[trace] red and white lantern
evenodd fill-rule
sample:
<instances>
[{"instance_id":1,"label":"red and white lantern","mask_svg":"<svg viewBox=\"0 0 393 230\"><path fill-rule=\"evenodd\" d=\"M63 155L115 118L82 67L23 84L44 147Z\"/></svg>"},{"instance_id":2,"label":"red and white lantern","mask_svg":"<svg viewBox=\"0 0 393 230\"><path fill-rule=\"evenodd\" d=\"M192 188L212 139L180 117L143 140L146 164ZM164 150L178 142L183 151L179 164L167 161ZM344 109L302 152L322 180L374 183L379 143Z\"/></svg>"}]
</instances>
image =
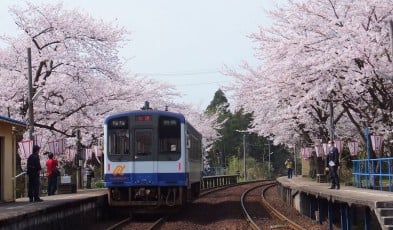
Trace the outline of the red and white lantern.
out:
<instances>
[{"instance_id":1,"label":"red and white lantern","mask_svg":"<svg viewBox=\"0 0 393 230\"><path fill-rule=\"evenodd\" d=\"M318 157L322 157L324 153L323 146L320 144L316 144L315 147L316 156Z\"/></svg>"},{"instance_id":2,"label":"red and white lantern","mask_svg":"<svg viewBox=\"0 0 393 230\"><path fill-rule=\"evenodd\" d=\"M348 146L350 153L351 156L356 156L358 151L358 142L356 141L350 141L349 143L348 141Z\"/></svg>"},{"instance_id":3,"label":"red and white lantern","mask_svg":"<svg viewBox=\"0 0 393 230\"><path fill-rule=\"evenodd\" d=\"M23 140L19 142L18 143L18 147L19 147L18 151L22 160L24 160L28 158L31 153L32 155L33 141L29 140Z\"/></svg>"},{"instance_id":4,"label":"red and white lantern","mask_svg":"<svg viewBox=\"0 0 393 230\"><path fill-rule=\"evenodd\" d=\"M339 154L341 154L343 150L343 146L344 142L340 140L334 140L334 145L338 150Z\"/></svg>"},{"instance_id":5,"label":"red and white lantern","mask_svg":"<svg viewBox=\"0 0 393 230\"><path fill-rule=\"evenodd\" d=\"M371 135L370 137L372 145L373 151L380 152L382 150L383 140L383 136L381 135Z\"/></svg>"},{"instance_id":6,"label":"red and white lantern","mask_svg":"<svg viewBox=\"0 0 393 230\"><path fill-rule=\"evenodd\" d=\"M64 153L65 151L65 139L58 139L60 140L56 140L48 143L49 149L49 151L55 154L55 155L59 155Z\"/></svg>"},{"instance_id":7,"label":"red and white lantern","mask_svg":"<svg viewBox=\"0 0 393 230\"><path fill-rule=\"evenodd\" d=\"M323 151L325 156L327 156L329 153L329 147L327 143L323 143L322 146Z\"/></svg>"}]
</instances>

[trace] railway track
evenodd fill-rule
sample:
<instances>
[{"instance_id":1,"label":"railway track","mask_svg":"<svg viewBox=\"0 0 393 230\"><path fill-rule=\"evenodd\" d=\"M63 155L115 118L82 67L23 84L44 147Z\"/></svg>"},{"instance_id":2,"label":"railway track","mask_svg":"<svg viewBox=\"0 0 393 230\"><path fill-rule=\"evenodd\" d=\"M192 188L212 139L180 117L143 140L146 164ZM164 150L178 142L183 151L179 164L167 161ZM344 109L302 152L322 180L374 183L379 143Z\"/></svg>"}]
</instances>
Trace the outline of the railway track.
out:
<instances>
[{"instance_id":1,"label":"railway track","mask_svg":"<svg viewBox=\"0 0 393 230\"><path fill-rule=\"evenodd\" d=\"M169 215L163 216L158 216L148 219L143 219L131 217L126 218L106 229L159 229L163 230L170 229L201 229L205 228L214 229L229 229L265 229L305 229L286 217L275 209L266 201L265 196L267 190L276 184L275 181L255 181L247 183L237 184L237 186L231 186L223 187L202 191L200 197L193 202L187 205L179 212L175 212ZM241 201L239 206L239 197Z\"/></svg>"},{"instance_id":2,"label":"railway track","mask_svg":"<svg viewBox=\"0 0 393 230\"><path fill-rule=\"evenodd\" d=\"M106 228L106 230L110 230L129 229L139 229L154 230L159 229L159 228L163 222L164 223L168 216L160 216L156 217L148 217L150 218L142 217L144 218L138 217L139 218L128 217L115 223L112 225Z\"/></svg>"},{"instance_id":3,"label":"railway track","mask_svg":"<svg viewBox=\"0 0 393 230\"><path fill-rule=\"evenodd\" d=\"M264 183L250 188L243 193L241 197L241 204L244 215L251 228L255 230L260 230L261 226L265 227L270 224L269 229L288 229L301 230L306 229L295 222L288 218L277 210L266 200L265 195L267 190L276 185L276 182L271 181L271 182ZM259 201L258 203L263 206L258 207L254 201Z\"/></svg>"}]
</instances>

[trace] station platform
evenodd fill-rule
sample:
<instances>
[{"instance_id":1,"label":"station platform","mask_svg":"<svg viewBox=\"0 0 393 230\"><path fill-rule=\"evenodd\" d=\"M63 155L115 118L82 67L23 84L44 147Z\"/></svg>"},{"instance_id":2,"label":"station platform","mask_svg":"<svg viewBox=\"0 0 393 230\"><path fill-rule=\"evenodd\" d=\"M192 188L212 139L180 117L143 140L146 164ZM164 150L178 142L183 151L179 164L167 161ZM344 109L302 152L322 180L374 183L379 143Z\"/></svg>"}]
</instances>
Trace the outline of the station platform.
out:
<instances>
[{"instance_id":1,"label":"station platform","mask_svg":"<svg viewBox=\"0 0 393 230\"><path fill-rule=\"evenodd\" d=\"M4 203L0 203L0 229L70 229L74 226L79 226L80 222L86 221L89 219L94 221L101 215L100 210L107 205L107 189L101 188L103 189L80 189L75 193L54 195L52 196L40 196L45 201L41 202L30 202L27 197L18 199L14 202Z\"/></svg>"},{"instance_id":2,"label":"station platform","mask_svg":"<svg viewBox=\"0 0 393 230\"><path fill-rule=\"evenodd\" d=\"M341 229L351 229L354 220L353 216L358 216L360 220L363 221L364 229L375 229L375 224L371 224L373 217L379 224L380 229L393 229L393 192L382 191L351 186L340 185L340 189L330 189L330 183L319 183L314 179L308 177L296 176L289 180L286 176L277 178L279 184L281 196L287 203L295 208L303 214L321 221L326 217L333 226L335 214L340 221Z\"/></svg>"},{"instance_id":3,"label":"station platform","mask_svg":"<svg viewBox=\"0 0 393 230\"><path fill-rule=\"evenodd\" d=\"M322 197L332 201L336 201L348 203L350 205L355 204L368 206L373 209L378 202L393 202L393 192L389 192L371 189L359 188L353 186L349 186L341 185L339 190L335 189L329 189L331 183L317 183L315 180L308 177L297 176L293 176L293 178L289 179L286 177L281 177L276 180L284 186L289 187L295 190L301 191L310 194L312 194L318 197Z\"/></svg>"}]
</instances>

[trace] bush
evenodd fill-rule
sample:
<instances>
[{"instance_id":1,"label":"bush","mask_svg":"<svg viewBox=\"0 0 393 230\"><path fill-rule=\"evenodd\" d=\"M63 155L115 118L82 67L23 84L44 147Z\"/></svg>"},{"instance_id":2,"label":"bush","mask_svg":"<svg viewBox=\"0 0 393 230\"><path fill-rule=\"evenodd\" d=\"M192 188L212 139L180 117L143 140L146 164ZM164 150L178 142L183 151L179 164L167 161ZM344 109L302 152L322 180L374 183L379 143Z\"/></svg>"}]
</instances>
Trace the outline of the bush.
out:
<instances>
[{"instance_id":1,"label":"bush","mask_svg":"<svg viewBox=\"0 0 393 230\"><path fill-rule=\"evenodd\" d=\"M93 187L98 188L104 188L104 181L102 180L98 180L95 182L95 186Z\"/></svg>"}]
</instances>

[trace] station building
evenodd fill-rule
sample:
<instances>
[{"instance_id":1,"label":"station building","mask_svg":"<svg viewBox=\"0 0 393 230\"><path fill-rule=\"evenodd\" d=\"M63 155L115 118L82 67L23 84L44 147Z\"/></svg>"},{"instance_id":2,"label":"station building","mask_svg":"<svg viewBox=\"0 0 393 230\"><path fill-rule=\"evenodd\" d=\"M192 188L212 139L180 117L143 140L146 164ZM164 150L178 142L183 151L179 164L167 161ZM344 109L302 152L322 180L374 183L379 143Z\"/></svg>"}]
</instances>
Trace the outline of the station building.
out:
<instances>
[{"instance_id":1,"label":"station building","mask_svg":"<svg viewBox=\"0 0 393 230\"><path fill-rule=\"evenodd\" d=\"M17 138L18 134L22 133L26 130L27 126L26 124L20 121L15 120L8 117L0 116L0 203L7 202L14 202L16 198L16 193L15 195L16 187L15 181L16 171Z\"/></svg>"}]
</instances>

